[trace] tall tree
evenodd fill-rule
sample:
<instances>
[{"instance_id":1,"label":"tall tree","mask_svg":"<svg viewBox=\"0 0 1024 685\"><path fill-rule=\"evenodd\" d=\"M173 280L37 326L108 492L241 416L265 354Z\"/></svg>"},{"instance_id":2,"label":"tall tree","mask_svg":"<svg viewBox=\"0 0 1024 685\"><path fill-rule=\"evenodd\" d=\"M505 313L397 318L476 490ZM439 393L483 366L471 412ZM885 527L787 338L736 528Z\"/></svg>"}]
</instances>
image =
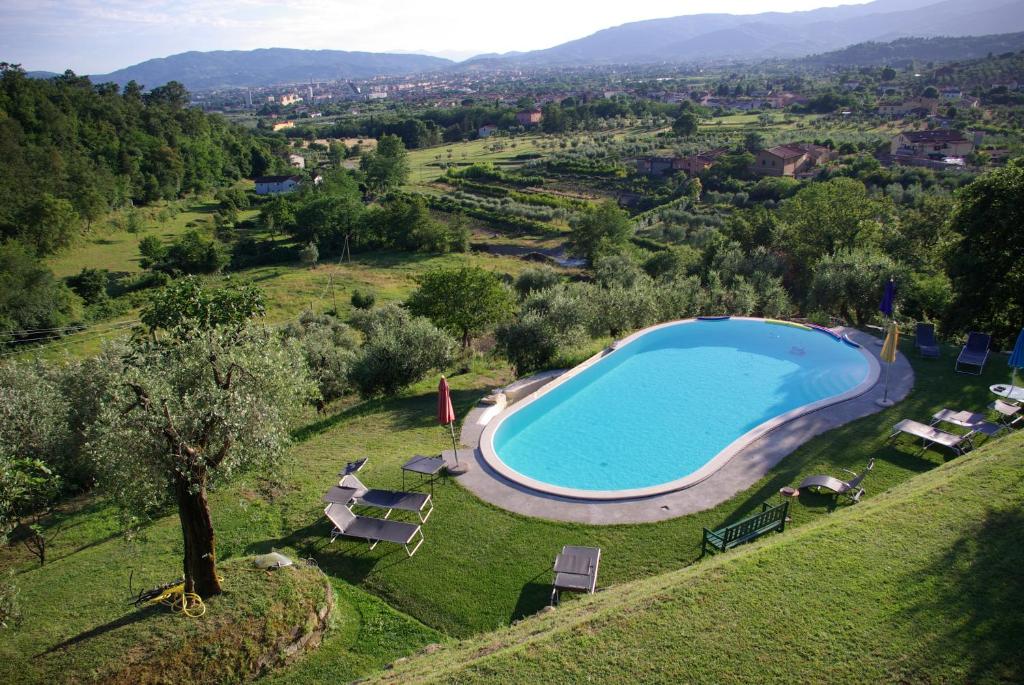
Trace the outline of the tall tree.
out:
<instances>
[{"instance_id":1,"label":"tall tree","mask_svg":"<svg viewBox=\"0 0 1024 685\"><path fill-rule=\"evenodd\" d=\"M585 211L573 222L569 242L570 251L576 256L583 258L591 263L601 250L614 250L623 247L632 235L634 230L625 211L619 208L615 202L609 200Z\"/></svg>"},{"instance_id":2,"label":"tall tree","mask_svg":"<svg viewBox=\"0 0 1024 685\"><path fill-rule=\"evenodd\" d=\"M1024 196L1024 158L1010 161L1006 167L987 173L956 193L956 205L948 225L960 236L949 248L947 262L955 294L948 321L954 330L965 331L969 329L991 331L997 344L1009 345L1024 321L1024 213L1021 200Z\"/></svg>"},{"instance_id":3,"label":"tall tree","mask_svg":"<svg viewBox=\"0 0 1024 685\"><path fill-rule=\"evenodd\" d=\"M192 329L169 340L141 340L121 350L120 361L104 367L105 396L98 416L90 429L89 450L96 465L100 485L134 516L146 516L172 501L177 507L184 543L183 566L186 590L205 598L222 591L216 568L215 534L207 490L245 471L269 468L280 458L288 441L288 428L293 411L314 393L301 353L271 330L251 324L241 328Z\"/></svg>"},{"instance_id":4,"label":"tall tree","mask_svg":"<svg viewBox=\"0 0 1024 685\"><path fill-rule=\"evenodd\" d=\"M408 153L402 139L395 135L383 135L380 139L376 150L364 156L359 166L366 176L366 186L372 194L383 194L402 185L409 175Z\"/></svg>"},{"instance_id":5,"label":"tall tree","mask_svg":"<svg viewBox=\"0 0 1024 685\"><path fill-rule=\"evenodd\" d=\"M890 199L878 200L869 197L865 185L856 179L838 178L822 183L814 183L804 188L782 204L779 214L780 222L773 237L775 244L789 257L793 271L791 278L799 285L805 285L813 267L823 257L854 248L875 248L880 245L883 233L882 227L892 220L893 208Z\"/></svg>"}]
</instances>

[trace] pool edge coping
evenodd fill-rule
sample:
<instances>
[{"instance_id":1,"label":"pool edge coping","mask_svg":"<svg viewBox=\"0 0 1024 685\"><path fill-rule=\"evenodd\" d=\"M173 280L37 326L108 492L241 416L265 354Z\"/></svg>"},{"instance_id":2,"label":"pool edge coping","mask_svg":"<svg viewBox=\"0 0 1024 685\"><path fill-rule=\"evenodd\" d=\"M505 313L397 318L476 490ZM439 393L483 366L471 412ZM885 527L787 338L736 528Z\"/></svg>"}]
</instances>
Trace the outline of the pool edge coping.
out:
<instances>
[{"instance_id":1,"label":"pool edge coping","mask_svg":"<svg viewBox=\"0 0 1024 685\"><path fill-rule=\"evenodd\" d=\"M858 343L856 348L868 363L868 375L860 384L843 393L792 409L758 425L735 439L697 470L681 478L654 486L617 490L587 490L558 486L531 478L514 470L503 462L493 447L493 437L503 421L513 414L531 404L547 393L639 338L658 329L700 321L708 319L689 318L662 323L639 330L626 337L563 373L491 418L484 427L479 439L478 450L484 462L502 477L520 486L544 495L552 495L579 501L594 503L642 499L682 491L702 483L726 466L735 456L775 430L802 417L860 397L876 386L881 375L880 363L871 352ZM714 320L758 321L770 325L781 325L763 318L738 316ZM838 344L845 344L841 336L834 336Z\"/></svg>"}]
</instances>

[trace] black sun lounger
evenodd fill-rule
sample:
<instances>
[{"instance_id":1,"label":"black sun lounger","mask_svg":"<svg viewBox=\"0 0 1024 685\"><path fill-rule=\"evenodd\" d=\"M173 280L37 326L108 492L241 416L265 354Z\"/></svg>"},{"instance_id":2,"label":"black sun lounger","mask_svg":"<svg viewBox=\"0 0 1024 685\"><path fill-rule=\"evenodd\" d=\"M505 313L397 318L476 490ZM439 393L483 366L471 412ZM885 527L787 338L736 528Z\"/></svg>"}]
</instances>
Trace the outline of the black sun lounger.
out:
<instances>
[{"instance_id":1,"label":"black sun lounger","mask_svg":"<svg viewBox=\"0 0 1024 685\"><path fill-rule=\"evenodd\" d=\"M331 543L339 536L359 538L369 541L371 550L381 541L403 545L409 557L413 556L424 540L421 528L418 524L408 523L355 515L349 508L341 504L331 503L323 511L334 527L331 533ZM418 533L419 539L410 551L410 546Z\"/></svg>"},{"instance_id":2,"label":"black sun lounger","mask_svg":"<svg viewBox=\"0 0 1024 685\"><path fill-rule=\"evenodd\" d=\"M930 323L918 323L916 327L914 346L922 357L931 358L938 358L940 353L940 349L938 344L935 339L935 334L934 325Z\"/></svg>"},{"instance_id":3,"label":"black sun lounger","mask_svg":"<svg viewBox=\"0 0 1024 685\"><path fill-rule=\"evenodd\" d=\"M563 590L568 591L591 593L595 592L601 553L600 548L570 546L566 545L556 558L554 566L555 577L551 597L551 604L556 605L559 600L559 592Z\"/></svg>"},{"instance_id":4,"label":"black sun lounger","mask_svg":"<svg viewBox=\"0 0 1024 685\"><path fill-rule=\"evenodd\" d=\"M426 523L433 511L432 496L426 493L397 491L367 488L354 474L343 475L339 485L344 488L355 488L352 504L388 510L383 518L388 519L393 510L407 511L416 513L422 523Z\"/></svg>"},{"instance_id":5,"label":"black sun lounger","mask_svg":"<svg viewBox=\"0 0 1024 685\"><path fill-rule=\"evenodd\" d=\"M989 355L989 350L991 339L989 334L977 332L970 332L966 343L963 347L956 361L955 370L959 373L967 373L975 375L981 375ZM977 371L969 370L973 366ZM967 368L962 370L962 366Z\"/></svg>"}]
</instances>

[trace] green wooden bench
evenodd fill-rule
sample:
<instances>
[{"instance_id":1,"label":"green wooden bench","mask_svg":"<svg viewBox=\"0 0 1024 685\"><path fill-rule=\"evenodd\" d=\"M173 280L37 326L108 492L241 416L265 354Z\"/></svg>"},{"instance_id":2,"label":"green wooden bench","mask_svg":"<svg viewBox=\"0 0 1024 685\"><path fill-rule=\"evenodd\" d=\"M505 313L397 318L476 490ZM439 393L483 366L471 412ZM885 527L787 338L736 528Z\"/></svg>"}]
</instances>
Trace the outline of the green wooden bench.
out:
<instances>
[{"instance_id":1,"label":"green wooden bench","mask_svg":"<svg viewBox=\"0 0 1024 685\"><path fill-rule=\"evenodd\" d=\"M705 528L703 532L702 555L707 554L708 550L723 551L752 540L765 533L776 529L781 532L784 530L789 504L789 500L778 505L771 506L767 503L763 504L760 513L714 531Z\"/></svg>"}]
</instances>

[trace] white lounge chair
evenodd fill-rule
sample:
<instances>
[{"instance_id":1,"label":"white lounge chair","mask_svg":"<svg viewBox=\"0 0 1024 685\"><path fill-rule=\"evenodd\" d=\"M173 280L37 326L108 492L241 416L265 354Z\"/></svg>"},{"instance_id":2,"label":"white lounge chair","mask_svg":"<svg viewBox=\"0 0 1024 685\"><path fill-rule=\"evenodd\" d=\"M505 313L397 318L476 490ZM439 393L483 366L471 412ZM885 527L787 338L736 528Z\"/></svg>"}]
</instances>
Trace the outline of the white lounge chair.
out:
<instances>
[{"instance_id":1,"label":"white lounge chair","mask_svg":"<svg viewBox=\"0 0 1024 685\"><path fill-rule=\"evenodd\" d=\"M932 445L938 445L949 449L959 456L966 452L965 447L971 447L969 435L958 435L946 432L910 419L903 419L895 425L889 439L893 439L902 432L921 439L925 450Z\"/></svg>"},{"instance_id":2,"label":"white lounge chair","mask_svg":"<svg viewBox=\"0 0 1024 685\"><path fill-rule=\"evenodd\" d=\"M331 543L339 536L361 538L370 543L370 549L374 549L380 541L384 541L403 545L408 556L413 556L424 540L420 524L415 524L355 515L349 508L341 504L331 503L325 508L324 513L334 526L331 535ZM418 533L419 539L410 551L410 546Z\"/></svg>"},{"instance_id":3,"label":"white lounge chair","mask_svg":"<svg viewBox=\"0 0 1024 685\"><path fill-rule=\"evenodd\" d=\"M843 495L847 497L854 503L858 502L865 492L861 484L868 474L874 467L875 459L871 458L866 467L860 474L844 469L854 477L847 482L828 475L811 476L803 480L798 486L798 490L812 489L833 491L836 495Z\"/></svg>"}]
</instances>

